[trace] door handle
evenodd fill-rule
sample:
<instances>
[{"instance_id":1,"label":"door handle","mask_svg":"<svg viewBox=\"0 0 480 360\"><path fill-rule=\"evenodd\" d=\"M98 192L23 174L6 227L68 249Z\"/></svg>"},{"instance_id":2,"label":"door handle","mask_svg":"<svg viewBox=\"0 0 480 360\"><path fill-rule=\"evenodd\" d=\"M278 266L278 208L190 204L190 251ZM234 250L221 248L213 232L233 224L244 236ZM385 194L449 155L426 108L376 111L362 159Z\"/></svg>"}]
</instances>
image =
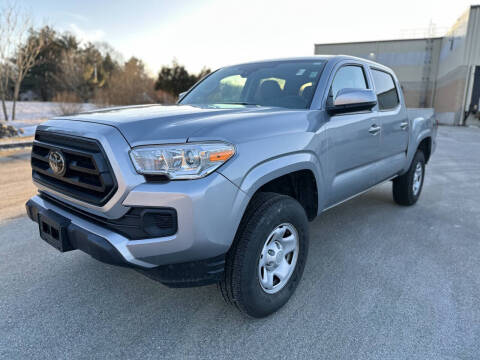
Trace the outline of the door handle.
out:
<instances>
[{"instance_id":1,"label":"door handle","mask_svg":"<svg viewBox=\"0 0 480 360\"><path fill-rule=\"evenodd\" d=\"M408 127L408 122L402 122L400 125L401 130L406 130Z\"/></svg>"},{"instance_id":2,"label":"door handle","mask_svg":"<svg viewBox=\"0 0 480 360\"><path fill-rule=\"evenodd\" d=\"M375 135L376 135L381 131L381 127L375 124L374 124L368 129L370 130L368 130L370 134Z\"/></svg>"}]
</instances>

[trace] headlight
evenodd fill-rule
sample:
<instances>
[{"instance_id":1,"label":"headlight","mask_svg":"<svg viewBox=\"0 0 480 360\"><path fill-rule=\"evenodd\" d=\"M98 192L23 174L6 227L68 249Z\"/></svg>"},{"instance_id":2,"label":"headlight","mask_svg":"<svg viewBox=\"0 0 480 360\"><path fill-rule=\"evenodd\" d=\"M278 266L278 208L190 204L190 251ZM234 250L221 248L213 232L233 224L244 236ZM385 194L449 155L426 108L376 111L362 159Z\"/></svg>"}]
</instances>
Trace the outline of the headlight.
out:
<instances>
[{"instance_id":1,"label":"headlight","mask_svg":"<svg viewBox=\"0 0 480 360\"><path fill-rule=\"evenodd\" d=\"M157 175L165 175L171 179L194 179L206 176L215 170L229 159L236 153L233 145L221 142L213 142L211 143L201 143L143 146L135 148L130 151L130 156L135 167L138 173L142 174Z\"/></svg>"}]
</instances>

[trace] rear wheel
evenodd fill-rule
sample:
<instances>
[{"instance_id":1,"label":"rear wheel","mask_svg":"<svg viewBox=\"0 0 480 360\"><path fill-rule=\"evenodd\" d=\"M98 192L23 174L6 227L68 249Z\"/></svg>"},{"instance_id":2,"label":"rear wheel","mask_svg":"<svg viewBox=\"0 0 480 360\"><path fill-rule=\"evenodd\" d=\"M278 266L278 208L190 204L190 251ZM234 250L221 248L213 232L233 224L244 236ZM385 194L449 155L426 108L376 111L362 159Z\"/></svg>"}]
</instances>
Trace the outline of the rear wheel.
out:
<instances>
[{"instance_id":1,"label":"rear wheel","mask_svg":"<svg viewBox=\"0 0 480 360\"><path fill-rule=\"evenodd\" d=\"M398 177L393 180L393 197L395 202L401 205L408 206L415 204L419 197L423 186L425 171L425 157L422 151L418 150L413 159L409 169L406 173Z\"/></svg>"},{"instance_id":2,"label":"rear wheel","mask_svg":"<svg viewBox=\"0 0 480 360\"><path fill-rule=\"evenodd\" d=\"M262 317L267 316L282 307L289 299L295 290L302 276L308 252L308 221L304 208L294 199L288 196L271 193L261 193L256 195L249 207L239 227L234 243L227 256L225 276L220 284L220 288L225 299L246 314L253 317Z\"/></svg>"}]
</instances>

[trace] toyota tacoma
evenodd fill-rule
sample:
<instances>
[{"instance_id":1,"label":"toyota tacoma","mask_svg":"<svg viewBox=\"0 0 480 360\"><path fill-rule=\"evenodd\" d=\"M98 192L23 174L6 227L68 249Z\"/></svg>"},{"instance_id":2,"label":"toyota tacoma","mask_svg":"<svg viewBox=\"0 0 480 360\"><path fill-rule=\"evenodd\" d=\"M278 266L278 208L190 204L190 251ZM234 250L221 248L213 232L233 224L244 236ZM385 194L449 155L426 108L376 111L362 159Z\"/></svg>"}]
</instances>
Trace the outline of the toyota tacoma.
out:
<instances>
[{"instance_id":1,"label":"toyota tacoma","mask_svg":"<svg viewBox=\"0 0 480 360\"><path fill-rule=\"evenodd\" d=\"M225 299L253 318L272 314L286 303L299 284L307 259L310 221L323 212L383 182L392 181L394 202L406 206L415 204L421 193L427 164L435 148L437 127L432 109L407 109L400 85L392 70L377 63L348 56L316 56L311 57L264 61L225 67L213 72L180 96L178 103L172 106L148 105L112 108L52 119L37 127L31 155L32 176L39 193L26 203L28 216L38 224L40 237L62 252L78 249L105 263L132 268L173 288L217 283Z\"/></svg>"}]
</instances>

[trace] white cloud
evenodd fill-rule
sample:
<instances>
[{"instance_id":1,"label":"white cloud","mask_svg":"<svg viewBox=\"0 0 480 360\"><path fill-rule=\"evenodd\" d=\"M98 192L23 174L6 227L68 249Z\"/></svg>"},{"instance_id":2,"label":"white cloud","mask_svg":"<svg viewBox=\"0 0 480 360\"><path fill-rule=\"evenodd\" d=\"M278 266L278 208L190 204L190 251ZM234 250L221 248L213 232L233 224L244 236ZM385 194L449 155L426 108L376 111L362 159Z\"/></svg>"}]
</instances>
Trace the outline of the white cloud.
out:
<instances>
[{"instance_id":1,"label":"white cloud","mask_svg":"<svg viewBox=\"0 0 480 360\"><path fill-rule=\"evenodd\" d=\"M59 14L64 17L69 17L75 20L76 21L85 22L89 21L87 17L80 14L74 13L72 12L59 10L58 13Z\"/></svg>"},{"instance_id":2,"label":"white cloud","mask_svg":"<svg viewBox=\"0 0 480 360\"><path fill-rule=\"evenodd\" d=\"M104 31L100 29L96 29L90 30L80 28L79 26L73 23L69 26L73 34L83 42L95 42L99 41L104 40L105 36L106 35Z\"/></svg>"}]
</instances>

